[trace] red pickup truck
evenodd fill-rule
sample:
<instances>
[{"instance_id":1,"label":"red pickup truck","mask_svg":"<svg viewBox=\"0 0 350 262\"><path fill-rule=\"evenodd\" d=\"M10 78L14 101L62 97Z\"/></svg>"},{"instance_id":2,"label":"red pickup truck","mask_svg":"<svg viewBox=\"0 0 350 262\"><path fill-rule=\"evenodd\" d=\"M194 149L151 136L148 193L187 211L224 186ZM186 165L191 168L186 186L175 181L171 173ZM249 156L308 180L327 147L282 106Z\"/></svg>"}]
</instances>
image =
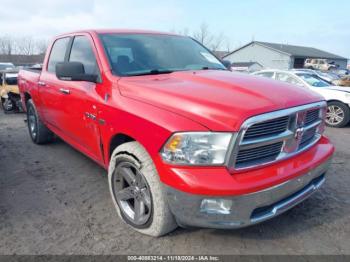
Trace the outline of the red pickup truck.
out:
<instances>
[{"instance_id":1,"label":"red pickup truck","mask_svg":"<svg viewBox=\"0 0 350 262\"><path fill-rule=\"evenodd\" d=\"M258 223L276 216L306 199L323 184L334 148L324 136L326 105L324 99L311 91L280 82L231 72L208 50L191 38L165 33L125 30L91 30L65 34L56 37L48 49L41 71L22 70L19 74L19 85L23 106L27 112L29 133L34 143L43 144L51 141L55 134L108 170L109 189L118 214L129 225L138 231L153 236L164 235L179 226L192 226L214 228L238 228Z\"/></svg>"}]
</instances>

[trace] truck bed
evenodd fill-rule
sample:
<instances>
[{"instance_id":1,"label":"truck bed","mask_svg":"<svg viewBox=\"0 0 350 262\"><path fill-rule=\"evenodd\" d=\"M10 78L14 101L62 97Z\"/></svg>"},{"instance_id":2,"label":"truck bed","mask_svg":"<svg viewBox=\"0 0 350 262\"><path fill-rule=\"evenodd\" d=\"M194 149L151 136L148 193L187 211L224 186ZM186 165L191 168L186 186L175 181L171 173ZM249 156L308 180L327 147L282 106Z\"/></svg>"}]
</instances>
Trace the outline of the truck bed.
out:
<instances>
[{"instance_id":1,"label":"truck bed","mask_svg":"<svg viewBox=\"0 0 350 262\"><path fill-rule=\"evenodd\" d=\"M22 99L22 105L25 111L26 109L26 97L27 99L29 95L31 97L35 97L35 95L33 95L37 92L38 86L38 82L40 78L41 71L41 67L37 69L23 69L19 71L18 78L18 85L19 89Z\"/></svg>"}]
</instances>

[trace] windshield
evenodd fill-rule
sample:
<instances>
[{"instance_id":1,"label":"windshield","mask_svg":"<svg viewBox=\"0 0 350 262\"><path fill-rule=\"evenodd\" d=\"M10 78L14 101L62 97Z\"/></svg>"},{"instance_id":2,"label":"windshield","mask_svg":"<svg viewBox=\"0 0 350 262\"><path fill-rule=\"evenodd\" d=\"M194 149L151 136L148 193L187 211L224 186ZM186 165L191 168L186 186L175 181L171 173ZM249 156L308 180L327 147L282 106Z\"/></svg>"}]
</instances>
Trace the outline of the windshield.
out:
<instances>
[{"instance_id":1,"label":"windshield","mask_svg":"<svg viewBox=\"0 0 350 262\"><path fill-rule=\"evenodd\" d=\"M333 80L339 80L340 78L337 74L329 72L327 73L320 71L318 71L318 73L320 76L327 77Z\"/></svg>"},{"instance_id":2,"label":"windshield","mask_svg":"<svg viewBox=\"0 0 350 262\"><path fill-rule=\"evenodd\" d=\"M123 76L129 76L153 74L168 73L175 71L198 70L212 69L221 70L226 70L225 66L213 55L205 48L189 37L167 35L145 34L101 34L100 36L110 62L113 72L118 75Z\"/></svg>"},{"instance_id":3,"label":"windshield","mask_svg":"<svg viewBox=\"0 0 350 262\"><path fill-rule=\"evenodd\" d=\"M314 87L327 87L331 85L317 76L315 75L302 73L298 73L297 75L306 82L310 85Z\"/></svg>"}]
</instances>

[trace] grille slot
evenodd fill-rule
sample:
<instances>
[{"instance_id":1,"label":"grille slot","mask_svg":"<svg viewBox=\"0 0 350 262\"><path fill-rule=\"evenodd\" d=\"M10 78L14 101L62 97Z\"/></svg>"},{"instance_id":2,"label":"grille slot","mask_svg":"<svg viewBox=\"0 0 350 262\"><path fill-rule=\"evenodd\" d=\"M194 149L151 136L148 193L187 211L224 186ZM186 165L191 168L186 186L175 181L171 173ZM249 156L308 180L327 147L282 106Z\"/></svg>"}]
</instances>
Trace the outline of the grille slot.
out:
<instances>
[{"instance_id":1,"label":"grille slot","mask_svg":"<svg viewBox=\"0 0 350 262\"><path fill-rule=\"evenodd\" d=\"M309 125L319 120L320 116L319 118L320 110L318 109L314 109L309 111L308 111L306 115L305 121L305 125Z\"/></svg>"},{"instance_id":2,"label":"grille slot","mask_svg":"<svg viewBox=\"0 0 350 262\"><path fill-rule=\"evenodd\" d=\"M300 143L299 145L299 149L301 149L305 147L310 144L313 140L316 134L317 128L318 127L314 127L314 128L309 129L304 132L306 133L304 133Z\"/></svg>"},{"instance_id":3,"label":"grille slot","mask_svg":"<svg viewBox=\"0 0 350 262\"><path fill-rule=\"evenodd\" d=\"M239 168L240 164L242 166L252 164L253 161L255 165L258 162L272 161L276 159L276 158L280 153L282 148L283 142L279 142L272 144L268 145L250 149L240 150L236 160L236 164Z\"/></svg>"},{"instance_id":4,"label":"grille slot","mask_svg":"<svg viewBox=\"0 0 350 262\"><path fill-rule=\"evenodd\" d=\"M244 140L248 139L261 137L269 135L276 135L286 131L289 121L289 116L283 116L285 117L281 117L271 120L270 120L255 124L250 127L249 127L244 136Z\"/></svg>"}]
</instances>

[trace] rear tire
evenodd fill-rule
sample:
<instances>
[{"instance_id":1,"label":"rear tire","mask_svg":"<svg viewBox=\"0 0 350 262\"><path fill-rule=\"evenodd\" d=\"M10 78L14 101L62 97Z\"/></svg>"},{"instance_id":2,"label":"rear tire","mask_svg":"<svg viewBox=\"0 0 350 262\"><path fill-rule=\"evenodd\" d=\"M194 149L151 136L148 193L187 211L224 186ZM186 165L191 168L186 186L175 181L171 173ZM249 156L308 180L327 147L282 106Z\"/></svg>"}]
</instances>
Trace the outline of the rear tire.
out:
<instances>
[{"instance_id":1,"label":"rear tire","mask_svg":"<svg viewBox=\"0 0 350 262\"><path fill-rule=\"evenodd\" d=\"M348 106L340 102L334 101L328 103L327 107L326 122L327 126L331 127L340 128L345 126L349 123L350 117L350 110Z\"/></svg>"},{"instance_id":2,"label":"rear tire","mask_svg":"<svg viewBox=\"0 0 350 262\"><path fill-rule=\"evenodd\" d=\"M143 147L138 142L128 142L117 147L113 152L109 166L108 177L110 191L114 205L120 218L127 224L135 230L144 234L157 237L164 235L172 231L178 227L173 215L168 206L167 197L153 162L151 158ZM141 219L136 219L140 215L136 215L137 199L138 195L134 188L143 192L148 192L141 196L141 201L143 206L142 211L146 211ZM127 177L124 172L123 167L132 172L131 176ZM125 190L132 193L126 197L123 193ZM136 185L142 180L142 188ZM126 186L120 186L121 181ZM143 201L142 198L146 196L148 198ZM127 180L133 181L130 184Z\"/></svg>"},{"instance_id":3,"label":"rear tire","mask_svg":"<svg viewBox=\"0 0 350 262\"><path fill-rule=\"evenodd\" d=\"M54 134L44 125L39 116L36 108L32 100L33 99L29 99L27 103L27 121L28 129L30 136L32 140L35 144L44 144L48 143L52 141L54 137Z\"/></svg>"},{"instance_id":4,"label":"rear tire","mask_svg":"<svg viewBox=\"0 0 350 262\"><path fill-rule=\"evenodd\" d=\"M9 113L13 111L14 111L14 106L12 102L9 98L1 98L1 104L5 114Z\"/></svg>"}]
</instances>

